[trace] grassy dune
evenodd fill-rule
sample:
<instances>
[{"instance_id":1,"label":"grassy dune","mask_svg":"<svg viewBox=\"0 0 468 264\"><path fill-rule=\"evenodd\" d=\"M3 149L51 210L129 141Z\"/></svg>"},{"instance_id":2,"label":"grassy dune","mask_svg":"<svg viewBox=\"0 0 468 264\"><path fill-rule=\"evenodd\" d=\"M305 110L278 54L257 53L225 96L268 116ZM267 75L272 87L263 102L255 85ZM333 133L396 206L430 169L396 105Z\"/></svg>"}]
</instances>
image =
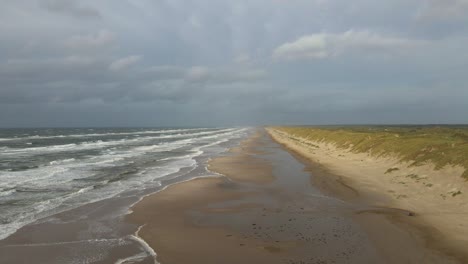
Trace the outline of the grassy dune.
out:
<instances>
[{"instance_id":1,"label":"grassy dune","mask_svg":"<svg viewBox=\"0 0 468 264\"><path fill-rule=\"evenodd\" d=\"M296 137L308 140L331 143L335 144L338 148L349 149L353 152L367 152L374 156L396 156L402 161L407 161L417 166L428 162L432 162L439 169L447 165L459 165L465 168L465 172L461 176L468 180L468 127L464 126L350 126L343 127L274 127L274 129L285 132Z\"/></svg>"}]
</instances>

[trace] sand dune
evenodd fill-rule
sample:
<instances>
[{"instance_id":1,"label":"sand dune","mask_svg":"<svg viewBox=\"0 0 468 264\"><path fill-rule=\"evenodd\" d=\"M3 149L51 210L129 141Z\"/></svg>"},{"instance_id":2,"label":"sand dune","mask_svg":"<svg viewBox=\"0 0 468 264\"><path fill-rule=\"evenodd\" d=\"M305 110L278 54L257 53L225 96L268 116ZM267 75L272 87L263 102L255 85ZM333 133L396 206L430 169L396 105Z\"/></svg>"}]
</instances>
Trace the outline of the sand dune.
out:
<instances>
[{"instance_id":1,"label":"sand dune","mask_svg":"<svg viewBox=\"0 0 468 264\"><path fill-rule=\"evenodd\" d=\"M313 161L321 164L331 172L339 176L342 181L359 192L360 196L353 199L368 202L377 206L399 208L413 212L420 222L434 228L438 231L436 235L439 241L444 241L447 247L459 252L463 255L467 253L468 237L468 200L466 196L468 192L468 184L461 176L464 171L463 167L448 166L436 171L433 164L427 164L420 166L413 166L408 162L401 162L395 157L377 158L366 153L357 153L337 148L334 144L305 140L271 128L267 130L274 139L288 148Z\"/></svg>"}]
</instances>

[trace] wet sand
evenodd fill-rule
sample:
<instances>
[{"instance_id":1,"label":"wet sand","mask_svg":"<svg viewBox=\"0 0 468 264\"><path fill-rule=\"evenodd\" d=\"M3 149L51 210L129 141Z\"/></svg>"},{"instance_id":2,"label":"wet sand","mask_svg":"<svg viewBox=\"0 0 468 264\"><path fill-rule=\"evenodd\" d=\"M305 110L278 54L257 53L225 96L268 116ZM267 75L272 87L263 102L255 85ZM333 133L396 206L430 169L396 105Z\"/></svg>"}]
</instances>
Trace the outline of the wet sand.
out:
<instances>
[{"instance_id":1,"label":"wet sand","mask_svg":"<svg viewBox=\"0 0 468 264\"><path fill-rule=\"evenodd\" d=\"M90 204L45 218L32 224L24 226L14 234L0 242L0 263L11 264L33 263L37 264L68 263L91 263L110 264L125 258L143 253L141 245L133 235L136 229L131 225L127 224L112 216L120 211L126 211L129 206L138 201L138 197L123 197L107 201L103 201ZM154 263L151 261L139 263Z\"/></svg>"},{"instance_id":2,"label":"wet sand","mask_svg":"<svg viewBox=\"0 0 468 264\"><path fill-rule=\"evenodd\" d=\"M338 177L329 173L323 168L289 152L275 142L262 130L224 156L213 159L210 163L209 169L227 176L197 179L173 185L158 193L149 196L133 207L133 213L126 218L128 222L142 226L139 235L157 252L157 261L164 264L179 263L459 263L456 257L437 244L435 232L429 231L409 211L372 206L364 201L359 201L360 192L340 181Z\"/></svg>"}]
</instances>

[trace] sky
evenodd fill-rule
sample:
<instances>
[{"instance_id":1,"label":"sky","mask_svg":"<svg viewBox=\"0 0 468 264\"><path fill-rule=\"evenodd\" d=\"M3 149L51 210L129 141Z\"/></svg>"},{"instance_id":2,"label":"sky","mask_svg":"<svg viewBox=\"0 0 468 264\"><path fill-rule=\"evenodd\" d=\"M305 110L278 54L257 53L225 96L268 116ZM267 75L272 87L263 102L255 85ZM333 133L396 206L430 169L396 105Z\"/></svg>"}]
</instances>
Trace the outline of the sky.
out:
<instances>
[{"instance_id":1,"label":"sky","mask_svg":"<svg viewBox=\"0 0 468 264\"><path fill-rule=\"evenodd\" d=\"M468 0L196 0L1 0L0 5L0 127L161 126L220 126L324 124L419 124L468 123Z\"/></svg>"}]
</instances>

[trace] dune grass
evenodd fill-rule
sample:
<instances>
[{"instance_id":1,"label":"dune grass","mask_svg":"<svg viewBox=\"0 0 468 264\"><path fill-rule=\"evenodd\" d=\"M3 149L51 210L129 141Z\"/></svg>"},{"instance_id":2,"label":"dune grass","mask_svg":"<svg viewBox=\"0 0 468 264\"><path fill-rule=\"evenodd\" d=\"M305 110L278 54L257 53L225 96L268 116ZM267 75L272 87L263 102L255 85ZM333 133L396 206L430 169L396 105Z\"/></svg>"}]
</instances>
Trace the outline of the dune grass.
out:
<instances>
[{"instance_id":1,"label":"dune grass","mask_svg":"<svg viewBox=\"0 0 468 264\"><path fill-rule=\"evenodd\" d=\"M395 156L402 161L407 161L417 166L431 161L438 170L447 165L460 165L466 169L462 176L468 181L468 126L346 126L342 127L275 127L273 128L303 139L321 142L334 143L338 148L349 149L354 153L367 152L376 157L387 156Z\"/></svg>"}]
</instances>

